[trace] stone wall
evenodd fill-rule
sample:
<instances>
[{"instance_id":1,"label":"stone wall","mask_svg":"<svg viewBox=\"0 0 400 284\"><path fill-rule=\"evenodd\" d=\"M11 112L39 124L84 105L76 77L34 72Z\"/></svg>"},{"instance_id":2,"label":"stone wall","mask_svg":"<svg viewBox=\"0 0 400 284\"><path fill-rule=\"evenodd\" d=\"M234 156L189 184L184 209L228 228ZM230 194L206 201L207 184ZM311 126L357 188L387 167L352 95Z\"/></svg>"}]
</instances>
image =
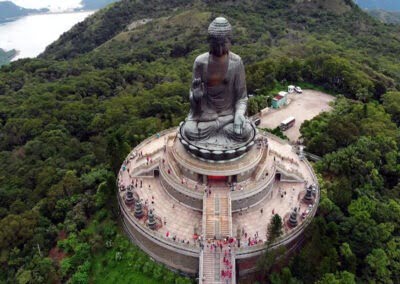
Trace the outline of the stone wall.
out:
<instances>
[{"instance_id":1,"label":"stone wall","mask_svg":"<svg viewBox=\"0 0 400 284\"><path fill-rule=\"evenodd\" d=\"M124 227L130 238L143 250L153 258L157 261L162 263L174 270L181 271L189 274L193 276L197 275L199 266L199 252L194 253L190 251L185 251L182 249L178 249L171 246L164 245L160 245L158 241L154 239L142 232L130 222L126 220L124 215L122 213Z\"/></svg>"},{"instance_id":2,"label":"stone wall","mask_svg":"<svg viewBox=\"0 0 400 284\"><path fill-rule=\"evenodd\" d=\"M198 194L197 193L198 197L194 194L194 191L191 195L183 193L169 183L164 176L166 174L165 173L162 169L160 172L160 181L163 187L170 196L179 202L186 206L198 211L202 211L203 207L203 196L202 194Z\"/></svg>"},{"instance_id":3,"label":"stone wall","mask_svg":"<svg viewBox=\"0 0 400 284\"><path fill-rule=\"evenodd\" d=\"M186 168L179 164L178 165L178 166L180 170L183 174L186 177L192 180L197 181L198 179L198 174Z\"/></svg>"},{"instance_id":4,"label":"stone wall","mask_svg":"<svg viewBox=\"0 0 400 284\"><path fill-rule=\"evenodd\" d=\"M233 212L237 212L241 210L244 210L250 207L250 208L256 205L263 200L268 197L269 194L270 198L272 193L270 190L272 188L272 184L271 184L266 187L266 188L250 197L244 198L245 199L233 200L232 203L232 210Z\"/></svg>"},{"instance_id":5,"label":"stone wall","mask_svg":"<svg viewBox=\"0 0 400 284\"><path fill-rule=\"evenodd\" d=\"M258 271L257 267L257 263L262 255L268 249L260 249L258 252L247 255L241 255L242 258L236 258L236 267L239 278L243 279L247 275L255 273ZM299 234L294 238L284 245L285 248L282 255L278 258L284 258L289 256L300 247L303 242L304 238L303 232Z\"/></svg>"}]
</instances>

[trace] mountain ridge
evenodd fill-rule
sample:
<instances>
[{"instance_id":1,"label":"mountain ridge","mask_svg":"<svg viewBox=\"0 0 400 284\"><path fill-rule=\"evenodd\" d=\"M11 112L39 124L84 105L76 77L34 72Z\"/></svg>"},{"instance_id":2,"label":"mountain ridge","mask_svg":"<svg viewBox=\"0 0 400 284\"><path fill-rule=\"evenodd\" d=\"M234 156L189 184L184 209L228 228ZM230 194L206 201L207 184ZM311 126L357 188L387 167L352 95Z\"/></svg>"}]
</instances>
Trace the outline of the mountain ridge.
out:
<instances>
[{"instance_id":1,"label":"mountain ridge","mask_svg":"<svg viewBox=\"0 0 400 284\"><path fill-rule=\"evenodd\" d=\"M368 10L367 12L372 16L384 23L393 24L400 24L400 11L394 12L383 10L378 10L372 9L374 10Z\"/></svg>"}]
</instances>

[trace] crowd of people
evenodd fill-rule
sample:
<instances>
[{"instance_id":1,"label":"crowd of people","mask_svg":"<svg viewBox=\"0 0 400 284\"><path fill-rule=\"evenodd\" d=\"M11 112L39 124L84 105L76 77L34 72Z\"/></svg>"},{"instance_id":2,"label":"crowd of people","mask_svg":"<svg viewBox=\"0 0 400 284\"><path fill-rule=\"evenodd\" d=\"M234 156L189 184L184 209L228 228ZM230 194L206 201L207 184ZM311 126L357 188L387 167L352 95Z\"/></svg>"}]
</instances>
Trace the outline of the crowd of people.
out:
<instances>
[{"instance_id":1,"label":"crowd of people","mask_svg":"<svg viewBox=\"0 0 400 284\"><path fill-rule=\"evenodd\" d=\"M232 279L232 271L233 267L231 255L231 252L227 250L225 250L224 253L223 261L222 265L221 274L222 279L226 281L224 282L230 283L230 282Z\"/></svg>"}]
</instances>

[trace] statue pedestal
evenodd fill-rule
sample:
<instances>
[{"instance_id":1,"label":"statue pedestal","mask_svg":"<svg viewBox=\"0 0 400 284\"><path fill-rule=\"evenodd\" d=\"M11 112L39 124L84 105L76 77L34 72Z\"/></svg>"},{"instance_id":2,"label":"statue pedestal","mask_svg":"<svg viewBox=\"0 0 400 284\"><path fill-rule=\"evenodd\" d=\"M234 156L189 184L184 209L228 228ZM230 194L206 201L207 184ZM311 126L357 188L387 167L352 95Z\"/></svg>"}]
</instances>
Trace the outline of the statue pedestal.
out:
<instances>
[{"instance_id":1,"label":"statue pedestal","mask_svg":"<svg viewBox=\"0 0 400 284\"><path fill-rule=\"evenodd\" d=\"M245 141L237 142L239 141L234 141L222 135L217 135L211 138L205 140L197 141L191 141L184 135L183 130L186 122L182 122L180 125L178 135L179 140L187 151L197 158L204 161L215 163L215 162L222 163L232 161L237 159L241 157L245 154L254 146L254 142L257 132L256 127L251 123L252 132L249 138Z\"/></svg>"},{"instance_id":2,"label":"statue pedestal","mask_svg":"<svg viewBox=\"0 0 400 284\"><path fill-rule=\"evenodd\" d=\"M176 140L167 151L170 155L169 159L179 168L179 172L186 178L206 184L209 176L220 177L227 177L223 181L230 182L242 181L253 175L259 164L264 162L263 157L265 159L268 154L268 148L259 146L260 141L257 139L253 141L255 147L249 147L246 152L245 152L239 156L229 160L207 160L197 156L192 152L188 150L181 141Z\"/></svg>"}]
</instances>

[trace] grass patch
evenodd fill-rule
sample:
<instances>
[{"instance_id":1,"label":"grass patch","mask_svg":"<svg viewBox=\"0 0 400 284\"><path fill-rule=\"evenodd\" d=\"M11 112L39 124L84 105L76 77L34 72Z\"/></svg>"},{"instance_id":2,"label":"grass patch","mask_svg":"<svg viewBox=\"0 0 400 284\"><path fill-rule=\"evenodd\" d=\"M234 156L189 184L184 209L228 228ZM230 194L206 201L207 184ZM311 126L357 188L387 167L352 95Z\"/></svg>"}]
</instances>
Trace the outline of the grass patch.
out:
<instances>
[{"instance_id":1,"label":"grass patch","mask_svg":"<svg viewBox=\"0 0 400 284\"><path fill-rule=\"evenodd\" d=\"M262 128L261 130L268 132L280 138L285 140L289 140L289 138L283 133L279 127L277 127L273 129L267 128Z\"/></svg>"},{"instance_id":2,"label":"grass patch","mask_svg":"<svg viewBox=\"0 0 400 284\"><path fill-rule=\"evenodd\" d=\"M150 277L139 271L135 271L132 260L123 256L120 261L116 261L115 258L116 252L113 250L106 253L96 256L92 263L92 282L95 283L105 284L112 283L141 283L156 284L160 282Z\"/></svg>"}]
</instances>

